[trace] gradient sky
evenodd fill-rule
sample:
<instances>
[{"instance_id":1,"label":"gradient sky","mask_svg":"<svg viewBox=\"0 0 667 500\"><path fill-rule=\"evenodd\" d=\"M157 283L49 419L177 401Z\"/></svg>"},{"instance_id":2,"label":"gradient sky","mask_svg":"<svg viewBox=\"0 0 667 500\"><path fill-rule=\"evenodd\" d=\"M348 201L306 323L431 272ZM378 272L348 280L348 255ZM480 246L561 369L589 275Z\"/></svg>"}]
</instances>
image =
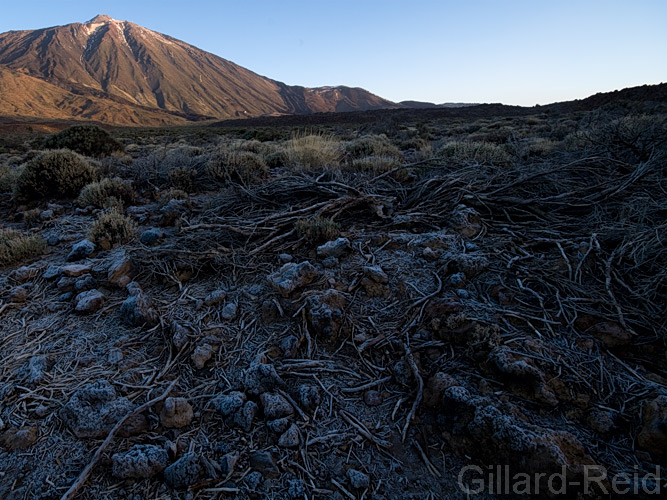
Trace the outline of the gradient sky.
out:
<instances>
[{"instance_id":1,"label":"gradient sky","mask_svg":"<svg viewBox=\"0 0 667 500\"><path fill-rule=\"evenodd\" d=\"M508 104L533 105L586 97L594 93L667 81L667 0L586 1L554 0L475 0L349 1L245 0L192 1L188 6L182 1L163 0L67 1L40 1L4 2L0 19L0 32L37 28L85 21L101 13L165 33L232 61L262 75L291 84L310 86L338 85L359 86L393 101L414 100L437 102L502 102Z\"/></svg>"}]
</instances>

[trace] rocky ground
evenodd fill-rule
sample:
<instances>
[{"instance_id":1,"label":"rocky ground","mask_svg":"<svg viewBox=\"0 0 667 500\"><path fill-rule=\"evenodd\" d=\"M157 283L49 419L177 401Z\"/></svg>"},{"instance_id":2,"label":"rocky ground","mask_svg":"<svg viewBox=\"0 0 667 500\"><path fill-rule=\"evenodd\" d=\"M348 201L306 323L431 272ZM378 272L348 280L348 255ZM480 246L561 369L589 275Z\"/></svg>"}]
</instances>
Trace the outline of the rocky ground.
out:
<instances>
[{"instance_id":1,"label":"rocky ground","mask_svg":"<svg viewBox=\"0 0 667 500\"><path fill-rule=\"evenodd\" d=\"M489 485L477 496L470 475L463 477L473 493L466 494L458 476L464 466L510 465L512 473L546 474L566 472L569 481L581 481L591 466L642 477L667 461L667 377L665 351L664 281L639 290L650 270L664 269L664 221L649 230L662 232L652 260L631 267L626 258L647 241L632 233L635 247L606 233L604 222L626 197L648 192L645 182L664 184L664 166L646 161L652 170L626 190L636 171L608 173L598 155L582 154L561 164L500 171L471 163L457 166L440 160L406 159L410 175L396 178L395 172L346 176L324 172L283 174L256 185L238 185L221 193L203 192L161 206L144 194L124 211L138 226L136 239L107 249L88 240L88 229L102 210L60 200L40 203L37 229L48 245L40 257L2 271L0 312L0 498L61 498L74 484L78 498L442 498L493 497ZM310 238L296 232L297 221L317 217L335 220L339 228L331 238ZM7 226L22 228L22 209L5 198L0 213ZM571 484L566 495L602 496L611 483L604 480L587 492Z\"/></svg>"}]
</instances>

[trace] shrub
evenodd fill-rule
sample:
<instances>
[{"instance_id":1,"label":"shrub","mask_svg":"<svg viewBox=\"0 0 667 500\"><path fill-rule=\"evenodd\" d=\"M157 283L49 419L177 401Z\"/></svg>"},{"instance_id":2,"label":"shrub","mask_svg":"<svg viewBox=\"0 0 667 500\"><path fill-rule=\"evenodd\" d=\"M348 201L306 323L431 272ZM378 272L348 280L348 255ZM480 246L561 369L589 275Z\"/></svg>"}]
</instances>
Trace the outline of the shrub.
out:
<instances>
[{"instance_id":1,"label":"shrub","mask_svg":"<svg viewBox=\"0 0 667 500\"><path fill-rule=\"evenodd\" d=\"M445 158L453 161L465 163L472 162L483 164L503 165L511 163L511 156L500 146L489 142L471 141L455 141L444 144L436 153L437 157Z\"/></svg>"},{"instance_id":2,"label":"shrub","mask_svg":"<svg viewBox=\"0 0 667 500\"><path fill-rule=\"evenodd\" d=\"M298 135L289 140L286 145L284 157L287 166L303 169L314 169L323 167L339 165L342 155L342 149L339 141L332 136L324 135Z\"/></svg>"},{"instance_id":3,"label":"shrub","mask_svg":"<svg viewBox=\"0 0 667 500\"><path fill-rule=\"evenodd\" d=\"M208 172L215 180L224 182L235 181L245 184L261 181L268 176L268 169L264 160L259 154L247 151L237 150L232 150L221 153L212 158L207 167Z\"/></svg>"},{"instance_id":4,"label":"shrub","mask_svg":"<svg viewBox=\"0 0 667 500\"><path fill-rule=\"evenodd\" d=\"M108 249L115 245L125 243L133 239L136 234L136 226L132 220L125 216L117 208L113 208L100 214L98 218L92 225L88 233L89 239L98 245L101 249Z\"/></svg>"},{"instance_id":5,"label":"shrub","mask_svg":"<svg viewBox=\"0 0 667 500\"><path fill-rule=\"evenodd\" d=\"M352 169L360 171L374 173L382 173L397 168L401 166L401 162L394 157L388 156L371 156L363 158L355 159L352 162Z\"/></svg>"},{"instance_id":6,"label":"shrub","mask_svg":"<svg viewBox=\"0 0 667 500\"><path fill-rule=\"evenodd\" d=\"M42 253L46 245L45 241L41 237L33 235L26 235L20 232L9 229L0 229L0 267L14 264L34 257Z\"/></svg>"},{"instance_id":7,"label":"shrub","mask_svg":"<svg viewBox=\"0 0 667 500\"><path fill-rule=\"evenodd\" d=\"M19 169L4 165L0 165L0 193L7 193L13 191L17 180L20 173Z\"/></svg>"},{"instance_id":8,"label":"shrub","mask_svg":"<svg viewBox=\"0 0 667 500\"><path fill-rule=\"evenodd\" d=\"M171 188L162 192L158 199L158 204L160 208L165 206L172 200L189 200L189 196L186 192L179 189Z\"/></svg>"},{"instance_id":9,"label":"shrub","mask_svg":"<svg viewBox=\"0 0 667 500\"><path fill-rule=\"evenodd\" d=\"M30 200L48 197L60 197L71 198L77 196L84 186L96 180L97 172L83 157L73 152L65 150L57 150L43 153L29 161L22 169L16 180L14 192L15 197L20 200Z\"/></svg>"},{"instance_id":10,"label":"shrub","mask_svg":"<svg viewBox=\"0 0 667 500\"><path fill-rule=\"evenodd\" d=\"M320 243L332 240L340 235L340 225L329 218L315 216L315 217L299 219L295 225L295 229L298 236L310 243Z\"/></svg>"},{"instance_id":11,"label":"shrub","mask_svg":"<svg viewBox=\"0 0 667 500\"><path fill-rule=\"evenodd\" d=\"M195 184L198 173L196 169L186 166L171 168L167 173L167 179L170 185L173 187L184 191L191 192Z\"/></svg>"},{"instance_id":12,"label":"shrub","mask_svg":"<svg viewBox=\"0 0 667 500\"><path fill-rule=\"evenodd\" d=\"M78 199L79 205L83 207L92 206L99 208L104 208L108 206L110 198L114 198L119 201L125 206L133 204L137 198L130 182L124 181L119 178L106 178L98 182L94 182L85 186L80 193Z\"/></svg>"},{"instance_id":13,"label":"shrub","mask_svg":"<svg viewBox=\"0 0 667 500\"><path fill-rule=\"evenodd\" d=\"M352 141L347 144L345 148L348 155L353 159L365 158L372 156L392 157L400 161L403 157L398 148L390 142L390 140L384 135L366 135Z\"/></svg>"},{"instance_id":14,"label":"shrub","mask_svg":"<svg viewBox=\"0 0 667 500\"><path fill-rule=\"evenodd\" d=\"M69 149L83 155L94 157L99 157L108 156L114 153L123 151L123 146L117 141L106 131L97 126L91 125L75 125L57 134L52 135L46 138L43 144L44 149Z\"/></svg>"}]
</instances>

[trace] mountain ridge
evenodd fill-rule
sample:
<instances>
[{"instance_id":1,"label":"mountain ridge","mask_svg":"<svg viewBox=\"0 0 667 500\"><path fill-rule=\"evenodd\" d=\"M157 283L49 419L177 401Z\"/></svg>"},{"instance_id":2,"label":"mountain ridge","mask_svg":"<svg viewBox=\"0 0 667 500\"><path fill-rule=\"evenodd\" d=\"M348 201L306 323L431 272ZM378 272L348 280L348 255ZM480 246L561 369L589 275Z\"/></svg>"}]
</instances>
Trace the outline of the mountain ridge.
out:
<instances>
[{"instance_id":1,"label":"mountain ridge","mask_svg":"<svg viewBox=\"0 0 667 500\"><path fill-rule=\"evenodd\" d=\"M127 115L140 116L142 110L152 110L147 122L174 122L237 118L255 116L394 108L401 106L362 89L343 86L311 88L288 85L253 72L221 57L169 36L127 21L119 21L105 15L99 15L88 21L32 30L11 31L0 34L0 68L29 76L59 88L73 96L113 101L124 109L117 119L107 113L103 117L87 116L103 122L122 124L137 124L136 119L128 120ZM78 118L77 114L67 117L67 111L61 110L59 118ZM12 100L26 100L17 94ZM55 101L51 107L60 109Z\"/></svg>"}]
</instances>

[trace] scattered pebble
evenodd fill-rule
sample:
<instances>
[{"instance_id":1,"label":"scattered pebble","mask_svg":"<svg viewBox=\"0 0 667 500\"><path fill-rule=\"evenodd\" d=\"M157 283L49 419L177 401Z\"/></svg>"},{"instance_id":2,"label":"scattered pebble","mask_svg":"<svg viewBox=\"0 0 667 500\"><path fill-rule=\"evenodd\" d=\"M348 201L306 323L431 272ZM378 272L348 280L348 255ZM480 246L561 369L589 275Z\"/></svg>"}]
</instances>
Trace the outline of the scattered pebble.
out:
<instances>
[{"instance_id":1,"label":"scattered pebble","mask_svg":"<svg viewBox=\"0 0 667 500\"><path fill-rule=\"evenodd\" d=\"M98 311L103 307L105 299L104 295L99 291L94 289L80 293L75 297L75 311L80 314L91 314Z\"/></svg>"},{"instance_id":2,"label":"scattered pebble","mask_svg":"<svg viewBox=\"0 0 667 500\"><path fill-rule=\"evenodd\" d=\"M181 428L187 426L192 422L194 415L192 407L186 399L181 397L168 397L164 402L164 404L159 414L161 424L167 428Z\"/></svg>"},{"instance_id":3,"label":"scattered pebble","mask_svg":"<svg viewBox=\"0 0 667 500\"><path fill-rule=\"evenodd\" d=\"M279 446L285 448L297 448L300 443L300 434L298 426L296 424L292 424L280 437L278 443Z\"/></svg>"},{"instance_id":4,"label":"scattered pebble","mask_svg":"<svg viewBox=\"0 0 667 500\"><path fill-rule=\"evenodd\" d=\"M183 489L197 482L202 470L198 456L194 453L188 453L172 464L164 470L164 477L167 484L172 487L178 489Z\"/></svg>"},{"instance_id":5,"label":"scattered pebble","mask_svg":"<svg viewBox=\"0 0 667 500\"><path fill-rule=\"evenodd\" d=\"M117 453L112 456L112 476L122 479L138 479L151 477L163 471L167 467L168 459L168 455L165 449L155 445L138 444L133 446L128 452L122 453Z\"/></svg>"},{"instance_id":6,"label":"scattered pebble","mask_svg":"<svg viewBox=\"0 0 667 500\"><path fill-rule=\"evenodd\" d=\"M269 420L273 420L284 417L291 416L294 412L292 405L281 395L266 392L260 395L260 401L261 401L265 417Z\"/></svg>"},{"instance_id":7,"label":"scattered pebble","mask_svg":"<svg viewBox=\"0 0 667 500\"><path fill-rule=\"evenodd\" d=\"M90 256L96 249L95 244L89 240L85 239L73 245L73 246L71 251L67 257L67 262L71 262L81 260Z\"/></svg>"},{"instance_id":8,"label":"scattered pebble","mask_svg":"<svg viewBox=\"0 0 667 500\"><path fill-rule=\"evenodd\" d=\"M366 474L362 472L358 471L354 469L348 469L346 474L348 478L353 489L367 489L370 485L370 477Z\"/></svg>"}]
</instances>

